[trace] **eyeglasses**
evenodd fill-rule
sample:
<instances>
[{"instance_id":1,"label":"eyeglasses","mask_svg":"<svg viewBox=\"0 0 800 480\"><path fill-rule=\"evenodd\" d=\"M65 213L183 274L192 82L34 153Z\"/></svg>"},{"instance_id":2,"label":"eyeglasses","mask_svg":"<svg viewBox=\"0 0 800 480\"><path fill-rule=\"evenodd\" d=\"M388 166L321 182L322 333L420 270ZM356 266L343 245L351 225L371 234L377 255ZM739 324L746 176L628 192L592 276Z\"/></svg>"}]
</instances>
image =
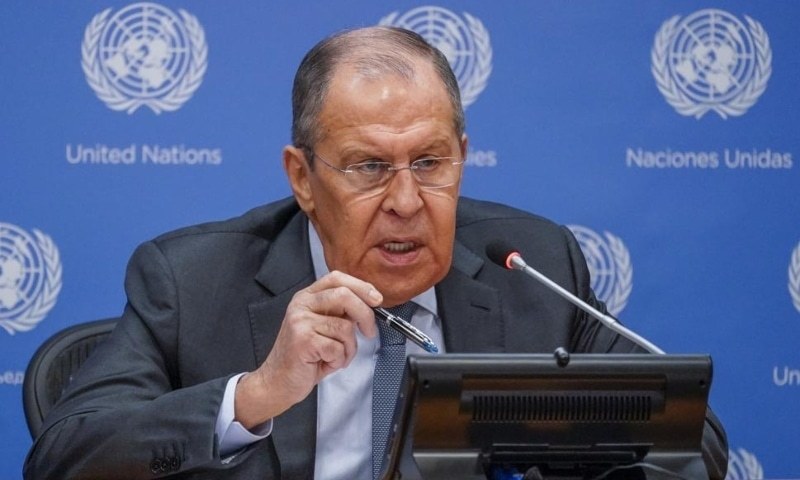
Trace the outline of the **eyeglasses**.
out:
<instances>
[{"instance_id":1,"label":"eyeglasses","mask_svg":"<svg viewBox=\"0 0 800 480\"><path fill-rule=\"evenodd\" d=\"M333 165L312 151L312 156L318 159L327 166L344 174L346 182L354 189L360 192L372 192L380 190L386 187L397 172L406 169L410 170L419 187L425 189L437 189L451 186L458 182L464 160L453 157L426 157L415 160L407 166L401 167L394 166L392 163L380 161L365 161L349 165L342 169Z\"/></svg>"}]
</instances>

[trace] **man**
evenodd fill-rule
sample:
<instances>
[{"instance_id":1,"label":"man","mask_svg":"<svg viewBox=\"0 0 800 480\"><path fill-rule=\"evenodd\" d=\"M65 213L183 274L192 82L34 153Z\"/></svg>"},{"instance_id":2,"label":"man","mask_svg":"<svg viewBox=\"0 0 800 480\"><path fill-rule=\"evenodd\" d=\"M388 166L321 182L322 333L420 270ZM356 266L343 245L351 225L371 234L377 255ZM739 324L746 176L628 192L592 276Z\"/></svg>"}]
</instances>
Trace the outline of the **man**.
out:
<instances>
[{"instance_id":1,"label":"man","mask_svg":"<svg viewBox=\"0 0 800 480\"><path fill-rule=\"evenodd\" d=\"M372 410L373 373L381 348L373 307L393 307L414 300L410 319L448 352L551 352L560 345L577 352L632 352L641 350L536 284L515 282L509 274L484 258L485 245L498 237L513 242L539 270L583 298L600 306L589 289L588 271L576 241L567 230L538 217L503 206L458 197L467 141L457 83L444 56L414 33L394 28L375 27L346 32L322 41L307 54L297 72L293 92L293 145L284 148L283 162L294 197L261 207L235 219L180 230L141 245L130 262L126 282L128 305L111 338L98 349L47 421L26 462L25 478L144 478L172 474L182 478L313 478L370 479L380 467L381 453L373 459ZM713 478L724 478L727 448L721 426L710 415L704 440L705 460Z\"/></svg>"}]
</instances>

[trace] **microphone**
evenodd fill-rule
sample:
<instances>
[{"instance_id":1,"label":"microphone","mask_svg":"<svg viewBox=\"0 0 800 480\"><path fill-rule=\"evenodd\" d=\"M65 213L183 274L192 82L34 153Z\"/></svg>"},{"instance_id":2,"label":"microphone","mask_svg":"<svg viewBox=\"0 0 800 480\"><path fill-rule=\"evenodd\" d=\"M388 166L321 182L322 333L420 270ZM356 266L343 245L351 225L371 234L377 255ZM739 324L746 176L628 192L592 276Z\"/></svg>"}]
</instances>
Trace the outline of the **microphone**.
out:
<instances>
[{"instance_id":1,"label":"microphone","mask_svg":"<svg viewBox=\"0 0 800 480\"><path fill-rule=\"evenodd\" d=\"M486 246L486 254L490 260L499 265L510 270L520 270L532 277L574 305L598 320L611 330L641 346L652 353L663 354L665 352L652 343L621 324L614 318L599 311L527 264L517 250L503 241L497 240Z\"/></svg>"}]
</instances>

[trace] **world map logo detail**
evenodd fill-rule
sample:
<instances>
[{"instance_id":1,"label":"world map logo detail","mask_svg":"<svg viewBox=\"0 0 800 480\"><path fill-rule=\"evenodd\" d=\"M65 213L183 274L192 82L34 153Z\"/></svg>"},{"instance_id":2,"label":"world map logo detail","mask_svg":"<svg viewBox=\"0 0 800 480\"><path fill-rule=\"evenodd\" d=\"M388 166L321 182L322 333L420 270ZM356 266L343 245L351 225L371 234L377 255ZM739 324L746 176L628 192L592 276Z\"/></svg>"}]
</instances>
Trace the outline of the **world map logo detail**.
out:
<instances>
[{"instance_id":1,"label":"world map logo detail","mask_svg":"<svg viewBox=\"0 0 800 480\"><path fill-rule=\"evenodd\" d=\"M111 7L96 15L86 28L82 44L82 67L88 83L97 95L109 108L131 114L141 107L146 106L156 113L177 110L193 95L200 85L207 68L207 48L204 31L196 17L183 10L178 10L178 14L158 4L145 2L129 5L111 16Z\"/></svg>"},{"instance_id":2,"label":"world map logo detail","mask_svg":"<svg viewBox=\"0 0 800 480\"><path fill-rule=\"evenodd\" d=\"M724 119L745 114L764 92L772 72L772 56L768 36L762 25L748 16L744 16L745 24L730 13L716 9L704 9L683 18L675 16L664 22L656 35L651 52L651 70L659 90L668 102L678 113L699 119L711 110Z\"/></svg>"},{"instance_id":3,"label":"world map logo detail","mask_svg":"<svg viewBox=\"0 0 800 480\"><path fill-rule=\"evenodd\" d=\"M788 288L795 308L800 312L800 241L793 251L791 257L788 269Z\"/></svg>"},{"instance_id":4,"label":"world map logo detail","mask_svg":"<svg viewBox=\"0 0 800 480\"><path fill-rule=\"evenodd\" d=\"M12 335L16 332L24 332L33 329L47 314L54 306L61 288L62 269L59 252L51 238L35 228L32 235L19 227L8 223L0 222L0 326Z\"/></svg>"},{"instance_id":5,"label":"world map logo detail","mask_svg":"<svg viewBox=\"0 0 800 480\"><path fill-rule=\"evenodd\" d=\"M567 225L578 241L590 272L591 287L598 299L605 302L608 312L616 317L625 308L632 290L632 283L633 270L629 252L625 245L620 238L608 232L604 232L604 237L586 227L578 225Z\"/></svg>"},{"instance_id":6,"label":"world map logo detail","mask_svg":"<svg viewBox=\"0 0 800 480\"><path fill-rule=\"evenodd\" d=\"M462 18L451 11L438 6L421 6L401 14L397 11L391 13L380 20L379 25L402 27L416 32L445 55L457 79L461 93L462 106L465 108L473 103L485 88L492 70L492 49L488 31L480 20L465 12Z\"/></svg>"},{"instance_id":7,"label":"world map logo detail","mask_svg":"<svg viewBox=\"0 0 800 480\"><path fill-rule=\"evenodd\" d=\"M742 448L729 450L728 471L725 480L760 480L764 478L764 473L763 468L759 461L754 454Z\"/></svg>"}]
</instances>

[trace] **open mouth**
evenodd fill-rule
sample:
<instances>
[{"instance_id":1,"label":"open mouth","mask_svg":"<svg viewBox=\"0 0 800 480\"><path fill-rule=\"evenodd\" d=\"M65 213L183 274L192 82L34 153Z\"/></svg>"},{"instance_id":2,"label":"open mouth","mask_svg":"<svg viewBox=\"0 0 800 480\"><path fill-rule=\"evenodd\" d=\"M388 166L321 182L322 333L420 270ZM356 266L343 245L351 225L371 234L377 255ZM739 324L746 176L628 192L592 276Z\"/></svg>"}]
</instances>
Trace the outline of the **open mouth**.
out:
<instances>
[{"instance_id":1,"label":"open mouth","mask_svg":"<svg viewBox=\"0 0 800 480\"><path fill-rule=\"evenodd\" d=\"M409 242L387 242L382 245L382 248L386 251L390 253L406 253L414 250L419 246L414 242Z\"/></svg>"}]
</instances>

